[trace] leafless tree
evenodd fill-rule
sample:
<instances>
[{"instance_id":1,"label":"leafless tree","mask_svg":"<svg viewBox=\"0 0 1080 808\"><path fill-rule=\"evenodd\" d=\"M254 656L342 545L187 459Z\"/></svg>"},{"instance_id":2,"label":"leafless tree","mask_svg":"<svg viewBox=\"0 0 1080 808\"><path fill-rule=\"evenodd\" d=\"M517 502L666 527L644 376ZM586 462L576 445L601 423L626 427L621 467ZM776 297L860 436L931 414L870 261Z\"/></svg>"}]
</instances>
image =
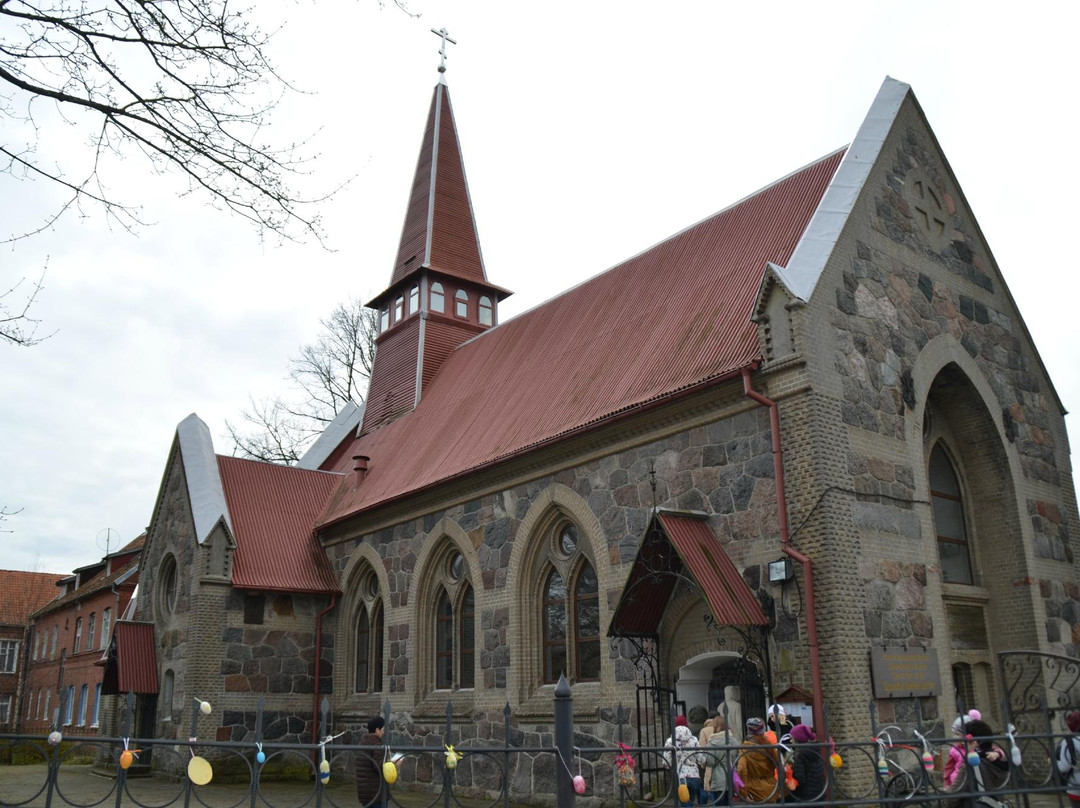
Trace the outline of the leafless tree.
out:
<instances>
[{"instance_id":1,"label":"leafless tree","mask_svg":"<svg viewBox=\"0 0 1080 808\"><path fill-rule=\"evenodd\" d=\"M217 204L247 218L265 231L292 238L320 235L318 219L308 203L317 201L297 194L291 186L303 162L291 146L280 150L265 142L268 114L287 87L266 59L268 37L250 21L251 11L219 0L0 0L0 138L0 172L16 180L44 179L64 188L63 203L29 230L0 235L0 243L40 233L71 208L99 205L109 219L128 229L143 224L138 207L115 198L103 176L109 157L126 158L141 154L155 172L173 171L186 178L189 190L204 193ZM91 147L83 154L66 154L62 163L37 155L40 103L53 103L68 122L89 127Z\"/></svg>"},{"instance_id":2,"label":"leafless tree","mask_svg":"<svg viewBox=\"0 0 1080 808\"><path fill-rule=\"evenodd\" d=\"M22 278L6 291L0 293L0 339L10 344L27 347L38 343L49 336L38 336L40 321L31 315L30 310L43 288L44 270L36 281L28 283L26 277Z\"/></svg>"},{"instance_id":3,"label":"leafless tree","mask_svg":"<svg viewBox=\"0 0 1080 808\"><path fill-rule=\"evenodd\" d=\"M321 320L323 331L314 344L302 346L297 356L290 359L288 377L292 389L286 395L260 399L250 398L250 408L241 412L242 423L225 422L228 434L233 443L234 454L261 460L290 464L296 463L309 445L350 401L362 402L373 365L377 332L377 313L357 300L351 300L336 307L328 318Z\"/></svg>"}]
</instances>

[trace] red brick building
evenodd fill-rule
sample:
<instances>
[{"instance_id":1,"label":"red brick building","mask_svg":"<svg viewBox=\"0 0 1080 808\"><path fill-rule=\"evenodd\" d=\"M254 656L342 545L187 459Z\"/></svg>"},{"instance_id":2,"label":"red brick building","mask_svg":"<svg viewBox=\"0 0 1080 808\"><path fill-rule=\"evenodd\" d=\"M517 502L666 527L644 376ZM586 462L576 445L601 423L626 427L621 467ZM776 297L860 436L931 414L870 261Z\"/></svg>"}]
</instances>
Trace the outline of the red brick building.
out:
<instances>
[{"instance_id":1,"label":"red brick building","mask_svg":"<svg viewBox=\"0 0 1080 808\"><path fill-rule=\"evenodd\" d=\"M13 732L17 723L16 706L19 702L20 685L25 667L26 651L27 621L31 614L57 595L57 587L62 577L57 574L4 570L0 570L0 589L3 593L0 603L0 731Z\"/></svg>"},{"instance_id":2,"label":"red brick building","mask_svg":"<svg viewBox=\"0 0 1080 808\"><path fill-rule=\"evenodd\" d=\"M21 732L41 733L49 727L55 710L61 709L60 724L64 731L80 735L97 733L104 714L101 694L104 668L100 663L109 644L115 625L127 607L138 579L138 564L144 537L140 537L120 550L75 571L58 582L61 588L58 597L31 613L27 630L27 668L19 704L18 727Z\"/></svg>"}]
</instances>

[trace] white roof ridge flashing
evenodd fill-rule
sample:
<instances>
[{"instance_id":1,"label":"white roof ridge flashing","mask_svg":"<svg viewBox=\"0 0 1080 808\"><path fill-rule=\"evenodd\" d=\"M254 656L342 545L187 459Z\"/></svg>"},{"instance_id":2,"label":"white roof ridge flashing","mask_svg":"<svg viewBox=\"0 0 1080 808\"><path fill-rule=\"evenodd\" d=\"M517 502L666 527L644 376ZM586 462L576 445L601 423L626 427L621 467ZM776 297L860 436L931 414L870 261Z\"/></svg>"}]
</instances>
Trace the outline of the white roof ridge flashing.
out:
<instances>
[{"instance_id":1,"label":"white roof ridge flashing","mask_svg":"<svg viewBox=\"0 0 1080 808\"><path fill-rule=\"evenodd\" d=\"M317 471L326 460L350 433L355 433L362 422L365 408L364 404L358 405L354 401L349 401L328 425L300 459L297 463L296 467L301 469Z\"/></svg>"},{"instance_id":2,"label":"white roof ridge flashing","mask_svg":"<svg viewBox=\"0 0 1080 808\"><path fill-rule=\"evenodd\" d=\"M904 100L912 90L908 84L886 77L858 131L855 139L849 147L784 270L781 278L795 296L808 302L876 161Z\"/></svg>"},{"instance_id":3,"label":"white roof ridge flashing","mask_svg":"<svg viewBox=\"0 0 1080 808\"><path fill-rule=\"evenodd\" d=\"M178 425L177 433L196 533L198 544L204 543L219 520L223 519L230 532L233 530L211 435L207 425L193 412Z\"/></svg>"}]
</instances>

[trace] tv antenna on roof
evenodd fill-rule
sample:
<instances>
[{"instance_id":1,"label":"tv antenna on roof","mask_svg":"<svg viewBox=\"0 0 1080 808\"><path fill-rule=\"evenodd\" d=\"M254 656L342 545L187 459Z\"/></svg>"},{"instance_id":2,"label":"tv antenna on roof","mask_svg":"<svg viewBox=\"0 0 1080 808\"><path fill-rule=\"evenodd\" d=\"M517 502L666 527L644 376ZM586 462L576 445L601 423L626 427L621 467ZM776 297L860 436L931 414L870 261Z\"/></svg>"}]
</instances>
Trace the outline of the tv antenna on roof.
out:
<instances>
[{"instance_id":1,"label":"tv antenna on roof","mask_svg":"<svg viewBox=\"0 0 1080 808\"><path fill-rule=\"evenodd\" d=\"M118 531L108 527L99 531L96 537L96 542L99 549L103 550L105 557L109 555L113 547L118 548L120 540ZM111 538L114 534L117 538L115 539Z\"/></svg>"}]
</instances>

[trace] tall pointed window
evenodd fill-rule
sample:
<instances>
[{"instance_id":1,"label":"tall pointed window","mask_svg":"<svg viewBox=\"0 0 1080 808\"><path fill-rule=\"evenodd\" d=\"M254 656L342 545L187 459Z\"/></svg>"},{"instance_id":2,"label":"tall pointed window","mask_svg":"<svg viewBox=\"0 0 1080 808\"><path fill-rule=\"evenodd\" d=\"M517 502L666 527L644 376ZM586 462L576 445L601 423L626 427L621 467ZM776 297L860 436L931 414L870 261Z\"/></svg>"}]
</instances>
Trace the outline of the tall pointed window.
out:
<instances>
[{"instance_id":1,"label":"tall pointed window","mask_svg":"<svg viewBox=\"0 0 1080 808\"><path fill-rule=\"evenodd\" d=\"M567 655L566 638L566 589L561 575L555 569L551 569L545 582L542 606L543 648L543 682L548 683L555 683L560 675L567 672L566 659Z\"/></svg>"},{"instance_id":2,"label":"tall pointed window","mask_svg":"<svg viewBox=\"0 0 1080 808\"><path fill-rule=\"evenodd\" d=\"M432 312L445 313L445 297L443 285L439 282L435 282L431 285L430 292L430 307Z\"/></svg>"},{"instance_id":3,"label":"tall pointed window","mask_svg":"<svg viewBox=\"0 0 1080 808\"><path fill-rule=\"evenodd\" d=\"M602 656L601 650L599 581L593 563L582 549L577 525L563 518L558 518L549 526L543 553L537 561L537 576L540 588L535 601L539 604L537 640L540 646L541 667L539 673L539 683L554 684L562 674L572 681L597 681L601 678Z\"/></svg>"},{"instance_id":4,"label":"tall pointed window","mask_svg":"<svg viewBox=\"0 0 1080 808\"><path fill-rule=\"evenodd\" d=\"M414 285L410 290L409 294L408 313L411 315L416 313L419 308L419 287Z\"/></svg>"},{"instance_id":5,"label":"tall pointed window","mask_svg":"<svg viewBox=\"0 0 1080 808\"><path fill-rule=\"evenodd\" d=\"M88 620L87 629L86 650L90 650L94 649L96 624L96 613L92 612L89 616Z\"/></svg>"},{"instance_id":6,"label":"tall pointed window","mask_svg":"<svg viewBox=\"0 0 1080 808\"><path fill-rule=\"evenodd\" d=\"M378 580L374 572L370 570L361 577L354 615L353 656L353 693L377 693L383 690L383 612Z\"/></svg>"},{"instance_id":7,"label":"tall pointed window","mask_svg":"<svg viewBox=\"0 0 1080 808\"><path fill-rule=\"evenodd\" d=\"M455 315L462 318L468 318L468 294L463 290L459 289L455 294Z\"/></svg>"},{"instance_id":8,"label":"tall pointed window","mask_svg":"<svg viewBox=\"0 0 1080 808\"><path fill-rule=\"evenodd\" d=\"M468 566L462 553L450 538L443 538L426 564L420 582L420 602L430 604L423 613L423 619L430 620L424 636L425 658L421 674L427 687L436 690L456 690L475 687L475 608L474 593L468 575Z\"/></svg>"},{"instance_id":9,"label":"tall pointed window","mask_svg":"<svg viewBox=\"0 0 1080 808\"><path fill-rule=\"evenodd\" d=\"M81 617L76 620L72 654L73 653L79 653L81 644L83 628L83 621Z\"/></svg>"},{"instance_id":10,"label":"tall pointed window","mask_svg":"<svg viewBox=\"0 0 1080 808\"><path fill-rule=\"evenodd\" d=\"M493 309L491 299L486 296L480 296L478 303L478 315L480 324L490 326L493 322Z\"/></svg>"},{"instance_id":11,"label":"tall pointed window","mask_svg":"<svg viewBox=\"0 0 1080 808\"><path fill-rule=\"evenodd\" d=\"M445 589L440 589L440 594L436 607L436 640L435 644L436 658L436 688L441 689L450 689L453 684L454 650L453 633L453 609Z\"/></svg>"},{"instance_id":12,"label":"tall pointed window","mask_svg":"<svg viewBox=\"0 0 1080 808\"><path fill-rule=\"evenodd\" d=\"M947 583L970 584L974 583L961 489L954 468L940 443L932 450L929 467L930 490L943 580Z\"/></svg>"}]
</instances>

